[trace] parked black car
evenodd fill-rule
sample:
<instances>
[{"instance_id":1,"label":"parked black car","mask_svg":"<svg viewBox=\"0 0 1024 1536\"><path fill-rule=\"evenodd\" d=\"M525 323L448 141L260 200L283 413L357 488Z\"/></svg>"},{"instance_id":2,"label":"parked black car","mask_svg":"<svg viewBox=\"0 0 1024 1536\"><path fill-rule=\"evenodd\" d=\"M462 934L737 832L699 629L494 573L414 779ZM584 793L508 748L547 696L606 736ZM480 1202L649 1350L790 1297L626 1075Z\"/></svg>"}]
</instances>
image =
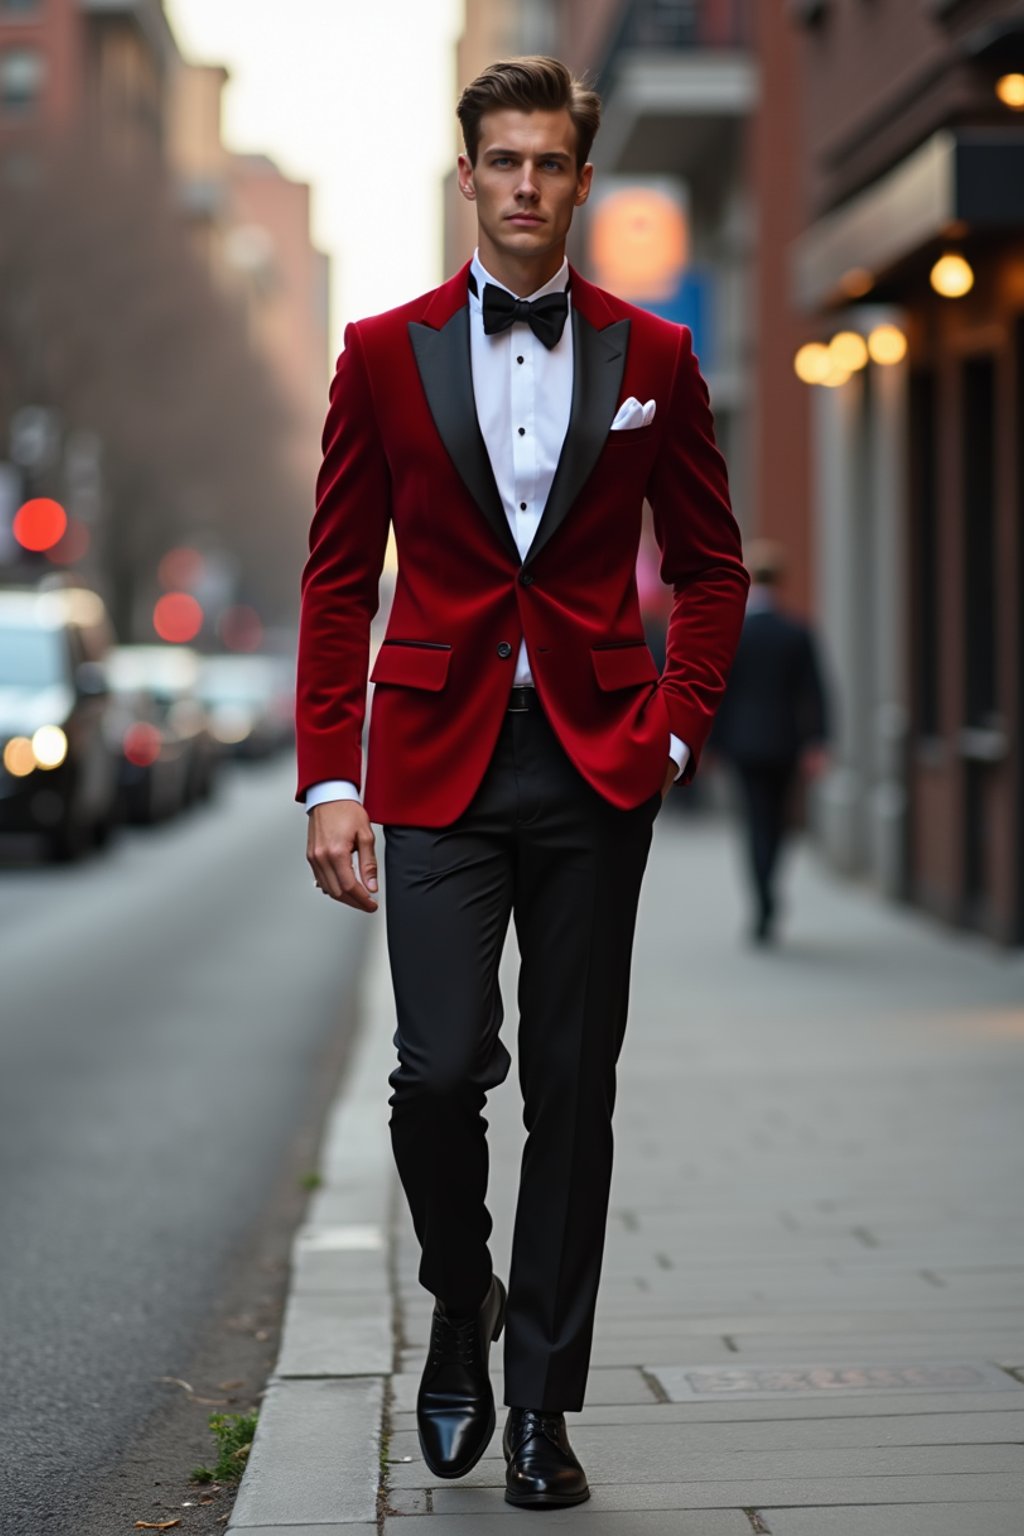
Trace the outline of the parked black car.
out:
<instances>
[{"instance_id":1,"label":"parked black car","mask_svg":"<svg viewBox=\"0 0 1024 1536\"><path fill-rule=\"evenodd\" d=\"M53 857L66 860L106 841L116 816L117 764L108 741L106 722L110 701L104 664L113 637L104 604L95 591L66 587L50 590L0 589L0 831L43 834Z\"/></svg>"},{"instance_id":2,"label":"parked black car","mask_svg":"<svg viewBox=\"0 0 1024 1536\"><path fill-rule=\"evenodd\" d=\"M221 749L210 731L207 709L198 696L200 657L189 647L166 644L115 646L107 665L115 697L122 790L126 794L131 818L151 821L211 795Z\"/></svg>"}]
</instances>

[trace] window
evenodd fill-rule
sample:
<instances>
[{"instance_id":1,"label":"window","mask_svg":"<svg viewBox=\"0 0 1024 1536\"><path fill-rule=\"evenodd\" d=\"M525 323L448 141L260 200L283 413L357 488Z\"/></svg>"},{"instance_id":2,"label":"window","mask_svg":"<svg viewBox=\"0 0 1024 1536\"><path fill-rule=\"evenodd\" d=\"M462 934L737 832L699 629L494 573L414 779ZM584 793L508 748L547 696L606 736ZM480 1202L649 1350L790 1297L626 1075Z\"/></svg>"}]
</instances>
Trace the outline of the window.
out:
<instances>
[{"instance_id":1,"label":"window","mask_svg":"<svg viewBox=\"0 0 1024 1536\"><path fill-rule=\"evenodd\" d=\"M0 113L7 115L23 114L31 111L41 95L45 74L45 58L36 48L13 47L0 52Z\"/></svg>"}]
</instances>

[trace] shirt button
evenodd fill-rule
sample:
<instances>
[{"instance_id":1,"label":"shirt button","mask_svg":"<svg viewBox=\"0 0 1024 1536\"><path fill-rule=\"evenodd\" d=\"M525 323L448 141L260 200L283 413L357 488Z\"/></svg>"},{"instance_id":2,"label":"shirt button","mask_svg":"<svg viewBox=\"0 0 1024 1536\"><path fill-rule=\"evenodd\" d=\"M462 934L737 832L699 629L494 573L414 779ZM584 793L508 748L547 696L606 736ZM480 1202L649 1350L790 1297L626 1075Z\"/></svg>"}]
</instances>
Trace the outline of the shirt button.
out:
<instances>
[{"instance_id":1,"label":"shirt button","mask_svg":"<svg viewBox=\"0 0 1024 1536\"><path fill-rule=\"evenodd\" d=\"M528 508L528 504L524 501L519 503L521 511L526 511Z\"/></svg>"},{"instance_id":2,"label":"shirt button","mask_svg":"<svg viewBox=\"0 0 1024 1536\"><path fill-rule=\"evenodd\" d=\"M510 643L506 641L502 641L496 646L497 654L500 658L505 659L509 657L512 653L512 647Z\"/></svg>"},{"instance_id":3,"label":"shirt button","mask_svg":"<svg viewBox=\"0 0 1024 1536\"><path fill-rule=\"evenodd\" d=\"M525 569L520 572L519 579L521 584L526 587L532 585L535 579L533 573Z\"/></svg>"},{"instance_id":4,"label":"shirt button","mask_svg":"<svg viewBox=\"0 0 1024 1536\"><path fill-rule=\"evenodd\" d=\"M521 426L518 430L518 434L524 437L526 429Z\"/></svg>"},{"instance_id":5,"label":"shirt button","mask_svg":"<svg viewBox=\"0 0 1024 1536\"><path fill-rule=\"evenodd\" d=\"M525 360L524 356L520 355L516 357L517 364L521 365L524 364Z\"/></svg>"}]
</instances>

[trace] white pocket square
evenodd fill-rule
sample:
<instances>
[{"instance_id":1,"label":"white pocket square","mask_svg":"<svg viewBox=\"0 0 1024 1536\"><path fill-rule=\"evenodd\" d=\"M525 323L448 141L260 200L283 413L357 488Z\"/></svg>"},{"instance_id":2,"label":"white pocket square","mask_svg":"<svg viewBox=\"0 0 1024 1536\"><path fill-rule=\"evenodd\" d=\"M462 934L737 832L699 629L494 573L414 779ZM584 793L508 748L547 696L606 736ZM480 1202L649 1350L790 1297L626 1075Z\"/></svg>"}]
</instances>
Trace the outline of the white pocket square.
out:
<instances>
[{"instance_id":1,"label":"white pocket square","mask_svg":"<svg viewBox=\"0 0 1024 1536\"><path fill-rule=\"evenodd\" d=\"M632 430L650 425L654 418L657 404L653 399L643 404L635 397L630 397L622 403L611 425L610 431Z\"/></svg>"}]
</instances>

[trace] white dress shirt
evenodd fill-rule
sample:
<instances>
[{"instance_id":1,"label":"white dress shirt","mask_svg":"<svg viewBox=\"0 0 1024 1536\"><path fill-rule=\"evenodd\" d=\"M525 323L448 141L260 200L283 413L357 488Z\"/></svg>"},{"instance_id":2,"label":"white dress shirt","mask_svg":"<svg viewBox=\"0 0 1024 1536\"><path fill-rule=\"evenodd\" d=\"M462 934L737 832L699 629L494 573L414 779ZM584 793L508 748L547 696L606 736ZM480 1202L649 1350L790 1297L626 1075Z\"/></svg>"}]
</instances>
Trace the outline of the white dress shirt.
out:
<instances>
[{"instance_id":1,"label":"white dress shirt","mask_svg":"<svg viewBox=\"0 0 1024 1536\"><path fill-rule=\"evenodd\" d=\"M550 351L523 321L490 337L483 330L482 297L486 282L505 288L485 270L476 251L471 266L478 292L469 292L471 373L478 420L498 490L521 560L526 556L546 504L569 424L573 383L573 346L571 321L567 321L560 339ZM345 781L323 781L308 788L305 797L306 810L330 800L360 799L356 785ZM521 639L513 681L515 685L534 685L525 638ZM531 301L549 293L564 291L568 281L567 259L552 279L527 297ZM689 755L689 747L671 734L667 751L681 774Z\"/></svg>"}]
</instances>

